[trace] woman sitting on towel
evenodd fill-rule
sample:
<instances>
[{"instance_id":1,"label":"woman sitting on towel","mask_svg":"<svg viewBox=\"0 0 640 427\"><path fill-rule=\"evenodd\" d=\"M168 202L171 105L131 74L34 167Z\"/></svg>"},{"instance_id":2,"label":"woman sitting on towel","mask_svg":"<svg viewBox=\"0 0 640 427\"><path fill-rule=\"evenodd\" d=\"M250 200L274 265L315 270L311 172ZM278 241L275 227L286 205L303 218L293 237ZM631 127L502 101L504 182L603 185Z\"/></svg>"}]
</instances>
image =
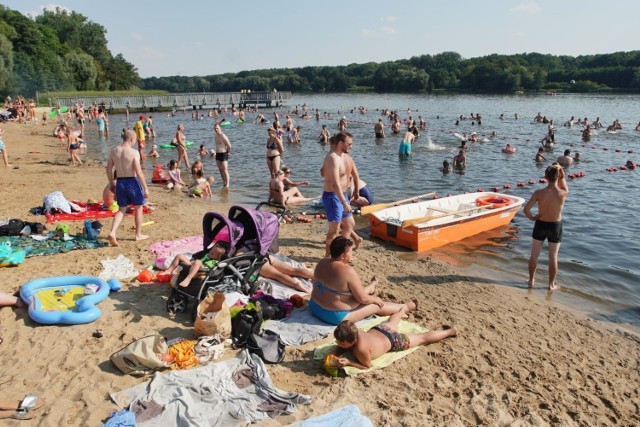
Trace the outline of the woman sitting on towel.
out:
<instances>
[{"instance_id":1,"label":"woman sitting on towel","mask_svg":"<svg viewBox=\"0 0 640 427\"><path fill-rule=\"evenodd\" d=\"M314 272L314 284L309 305L311 312L320 319L328 323L337 325L344 320L356 322L374 314L384 316L393 314L401 310L412 311L417 309L418 305L416 300L401 304L383 301L380 297L373 296L377 282L376 276L368 285L363 285L357 273L349 264L352 260L353 241L342 236L337 236L330 245L330 257L322 259L317 265Z\"/></svg>"}]
</instances>

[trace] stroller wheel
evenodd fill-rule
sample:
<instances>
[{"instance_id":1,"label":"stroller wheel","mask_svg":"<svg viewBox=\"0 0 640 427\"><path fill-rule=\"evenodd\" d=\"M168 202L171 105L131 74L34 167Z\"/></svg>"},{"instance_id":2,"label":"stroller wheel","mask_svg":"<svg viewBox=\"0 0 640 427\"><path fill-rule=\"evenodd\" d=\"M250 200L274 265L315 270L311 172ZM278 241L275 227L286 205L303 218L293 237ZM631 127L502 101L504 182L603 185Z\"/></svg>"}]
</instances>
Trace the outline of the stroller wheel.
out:
<instances>
[{"instance_id":1,"label":"stroller wheel","mask_svg":"<svg viewBox=\"0 0 640 427\"><path fill-rule=\"evenodd\" d=\"M177 293L170 295L167 301L166 306L167 311L172 314L176 314L185 312L187 308L188 302L187 298L183 295Z\"/></svg>"}]
</instances>

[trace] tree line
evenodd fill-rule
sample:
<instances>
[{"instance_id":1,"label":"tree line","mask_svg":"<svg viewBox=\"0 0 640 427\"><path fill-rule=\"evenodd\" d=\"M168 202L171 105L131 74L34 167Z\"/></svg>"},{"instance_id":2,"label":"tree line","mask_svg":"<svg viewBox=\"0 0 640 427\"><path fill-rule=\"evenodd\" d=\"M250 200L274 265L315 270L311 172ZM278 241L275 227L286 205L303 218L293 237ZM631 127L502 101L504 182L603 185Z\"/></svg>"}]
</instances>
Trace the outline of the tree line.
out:
<instances>
[{"instance_id":1,"label":"tree line","mask_svg":"<svg viewBox=\"0 0 640 427\"><path fill-rule=\"evenodd\" d=\"M580 92L613 91L640 92L640 51L632 51L574 57L535 53L526 53L514 55L493 55L467 59L455 52L445 52L434 55L423 55L401 60L378 63L352 64L344 66L318 66L287 69L267 69L206 76L173 76L143 78L140 84L141 88L163 90L171 92L223 92L247 89L254 91L268 91L274 88L296 92L317 92L321 93L354 91L407 92L411 93L440 91L472 93L501 93L549 91Z\"/></svg>"},{"instance_id":2,"label":"tree line","mask_svg":"<svg viewBox=\"0 0 640 427\"><path fill-rule=\"evenodd\" d=\"M254 91L286 90L294 92L314 92L318 93L362 91L419 93L426 92L503 93L549 91L582 92L613 91L640 92L640 51L621 52L573 57L534 53L510 55L493 55L466 59L454 51L379 63L351 64L344 66L312 66L288 69L268 69L204 76L175 76L140 78L136 68L120 54L113 56L107 46L106 29L83 15L58 8L54 11L45 11L33 19L0 5L0 95L20 93L29 96L41 91L129 90L133 89L162 90L175 93L186 92L235 92L247 89Z\"/></svg>"},{"instance_id":3,"label":"tree line","mask_svg":"<svg viewBox=\"0 0 640 427\"><path fill-rule=\"evenodd\" d=\"M38 91L81 90L115 90L128 89L139 84L140 78L135 67L120 54L113 56L107 47L106 30L103 26L93 22L83 15L58 8L54 11L45 11L33 19L0 4L0 94L22 94L26 96L32 96Z\"/></svg>"}]
</instances>

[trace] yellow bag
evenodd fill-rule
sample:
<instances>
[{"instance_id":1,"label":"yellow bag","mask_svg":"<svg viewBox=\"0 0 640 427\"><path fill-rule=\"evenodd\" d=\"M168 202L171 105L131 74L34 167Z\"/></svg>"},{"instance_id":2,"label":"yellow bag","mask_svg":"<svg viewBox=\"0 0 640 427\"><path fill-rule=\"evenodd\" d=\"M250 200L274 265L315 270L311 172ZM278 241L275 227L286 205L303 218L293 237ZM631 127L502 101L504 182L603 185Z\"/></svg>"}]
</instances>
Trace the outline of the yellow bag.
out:
<instances>
[{"instance_id":1,"label":"yellow bag","mask_svg":"<svg viewBox=\"0 0 640 427\"><path fill-rule=\"evenodd\" d=\"M231 333L231 320L230 311L223 294L218 292L209 295L198 304L194 326L196 337L204 336L219 335L223 339L229 338Z\"/></svg>"}]
</instances>

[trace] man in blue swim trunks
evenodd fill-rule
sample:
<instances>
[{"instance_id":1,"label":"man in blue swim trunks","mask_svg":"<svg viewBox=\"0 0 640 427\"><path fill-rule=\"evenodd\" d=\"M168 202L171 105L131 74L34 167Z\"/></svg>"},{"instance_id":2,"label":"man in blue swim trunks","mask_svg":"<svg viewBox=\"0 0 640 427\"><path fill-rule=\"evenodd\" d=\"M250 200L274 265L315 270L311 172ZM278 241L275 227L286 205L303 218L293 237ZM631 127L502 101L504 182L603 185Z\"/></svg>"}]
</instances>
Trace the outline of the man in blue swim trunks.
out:
<instances>
[{"instance_id":1,"label":"man in blue swim trunks","mask_svg":"<svg viewBox=\"0 0 640 427\"><path fill-rule=\"evenodd\" d=\"M143 208L149 195L145 179L140 163L140 153L132 147L136 141L136 133L132 130L125 130L122 136L123 140L122 144L115 147L111 151L106 169L111 189L116 195L116 199L120 209L115 215L111 231L108 237L111 246L118 246L116 232L130 204L134 204L135 220L135 237L136 241L148 239L148 235L142 235ZM114 176L114 167L117 174L117 185Z\"/></svg>"},{"instance_id":2,"label":"man in blue swim trunks","mask_svg":"<svg viewBox=\"0 0 640 427\"><path fill-rule=\"evenodd\" d=\"M358 186L359 178L357 169L354 162L349 153L353 144L353 136L349 132L343 131L337 133L330 138L330 151L325 157L321 171L324 181L322 199L329 224L329 228L326 238L326 257L330 256L330 243L340 234L345 237L349 237L356 225L352 215L352 211L347 194L349 181L352 177L354 183L353 194L358 194ZM356 247L361 242L357 240Z\"/></svg>"},{"instance_id":3,"label":"man in blue swim trunks","mask_svg":"<svg viewBox=\"0 0 640 427\"><path fill-rule=\"evenodd\" d=\"M532 247L528 267L529 275L528 286L533 288L535 280L535 273L537 269L537 260L545 239L549 240L549 291L560 289L555 280L558 268L557 258L562 237L562 210L569 192L563 168L557 162L546 169L545 176L547 183L547 187L535 191L530 199L524 207L524 214L535 223L532 235ZM535 216L530 211L537 202L538 212Z\"/></svg>"},{"instance_id":4,"label":"man in blue swim trunks","mask_svg":"<svg viewBox=\"0 0 640 427\"><path fill-rule=\"evenodd\" d=\"M355 324L348 320L342 321L333 332L338 347L333 353L337 355L349 350L358 362L345 358L338 358L336 367L350 366L363 370L372 367L372 361L390 351L402 351L414 347L434 343L449 337L457 336L456 330L445 325L442 330L437 330L421 333L405 334L397 332L398 325L401 319L406 316L406 311L403 309L391 315L387 321L373 327L368 331L359 330Z\"/></svg>"}]
</instances>

